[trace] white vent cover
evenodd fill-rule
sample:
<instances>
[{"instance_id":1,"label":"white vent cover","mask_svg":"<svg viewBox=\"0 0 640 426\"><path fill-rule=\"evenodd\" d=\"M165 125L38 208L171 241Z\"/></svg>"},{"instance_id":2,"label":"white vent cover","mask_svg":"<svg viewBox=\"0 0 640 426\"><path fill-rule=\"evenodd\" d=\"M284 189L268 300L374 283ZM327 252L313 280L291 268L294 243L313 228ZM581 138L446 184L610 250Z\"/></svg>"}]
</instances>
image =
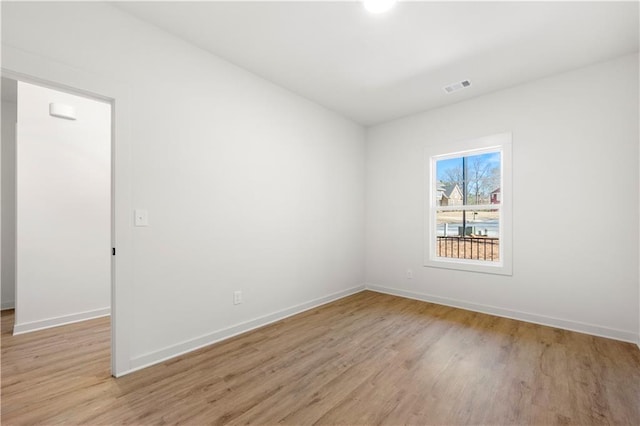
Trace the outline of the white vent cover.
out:
<instances>
[{"instance_id":1,"label":"white vent cover","mask_svg":"<svg viewBox=\"0 0 640 426\"><path fill-rule=\"evenodd\" d=\"M462 89L465 88L470 87L471 83L470 80L464 80L459 82L453 83L443 88L446 93L449 94Z\"/></svg>"}]
</instances>

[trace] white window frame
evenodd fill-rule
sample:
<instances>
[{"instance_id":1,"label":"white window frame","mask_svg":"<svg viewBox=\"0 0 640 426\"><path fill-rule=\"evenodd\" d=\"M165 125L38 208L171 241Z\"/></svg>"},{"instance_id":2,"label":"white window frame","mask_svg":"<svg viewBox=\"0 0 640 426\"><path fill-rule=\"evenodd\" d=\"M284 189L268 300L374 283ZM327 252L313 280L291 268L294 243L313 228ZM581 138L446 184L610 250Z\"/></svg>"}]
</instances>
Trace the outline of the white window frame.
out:
<instances>
[{"instance_id":1,"label":"white window frame","mask_svg":"<svg viewBox=\"0 0 640 426\"><path fill-rule=\"evenodd\" d=\"M456 143L425 147L425 179L426 183L425 218L425 253L424 266L451 269L466 271L506 275L512 275L512 133L503 133L494 135L467 140ZM500 203L462 206L438 206L436 200L436 161L452 158L477 155L490 152L501 152L501 162ZM494 210L499 209L500 215L500 229L499 233L500 243L500 251L499 262L491 261L438 257L436 249L437 238L436 217L437 211L458 210Z\"/></svg>"}]
</instances>

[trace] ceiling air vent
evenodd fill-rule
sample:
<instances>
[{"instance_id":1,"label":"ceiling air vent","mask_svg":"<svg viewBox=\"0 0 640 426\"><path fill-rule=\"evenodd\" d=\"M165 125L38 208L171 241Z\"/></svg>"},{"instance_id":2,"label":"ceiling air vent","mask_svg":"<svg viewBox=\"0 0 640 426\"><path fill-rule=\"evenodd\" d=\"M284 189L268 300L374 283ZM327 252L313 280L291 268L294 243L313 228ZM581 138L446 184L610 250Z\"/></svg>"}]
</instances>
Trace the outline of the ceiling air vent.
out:
<instances>
[{"instance_id":1,"label":"ceiling air vent","mask_svg":"<svg viewBox=\"0 0 640 426\"><path fill-rule=\"evenodd\" d=\"M459 82L453 83L443 88L446 93L449 94L470 86L471 82L468 80L464 80Z\"/></svg>"}]
</instances>

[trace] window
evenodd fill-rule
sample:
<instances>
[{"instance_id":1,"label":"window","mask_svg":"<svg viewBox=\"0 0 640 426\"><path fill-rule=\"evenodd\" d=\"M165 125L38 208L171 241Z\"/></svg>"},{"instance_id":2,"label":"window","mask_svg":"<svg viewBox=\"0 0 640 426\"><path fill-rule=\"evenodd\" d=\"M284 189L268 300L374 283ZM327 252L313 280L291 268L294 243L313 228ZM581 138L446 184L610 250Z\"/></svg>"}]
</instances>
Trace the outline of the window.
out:
<instances>
[{"instance_id":1,"label":"window","mask_svg":"<svg viewBox=\"0 0 640 426\"><path fill-rule=\"evenodd\" d=\"M511 134L501 134L467 141L448 146L427 148L427 187L426 266L510 275L512 271L511 262Z\"/></svg>"}]
</instances>

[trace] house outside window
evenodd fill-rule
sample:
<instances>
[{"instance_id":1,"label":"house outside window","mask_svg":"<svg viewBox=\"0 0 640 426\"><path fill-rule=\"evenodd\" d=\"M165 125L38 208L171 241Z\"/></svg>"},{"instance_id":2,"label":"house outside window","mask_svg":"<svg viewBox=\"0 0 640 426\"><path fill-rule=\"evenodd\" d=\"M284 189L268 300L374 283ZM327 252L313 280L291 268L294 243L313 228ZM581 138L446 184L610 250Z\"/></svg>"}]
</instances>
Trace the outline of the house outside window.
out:
<instances>
[{"instance_id":1,"label":"house outside window","mask_svg":"<svg viewBox=\"0 0 640 426\"><path fill-rule=\"evenodd\" d=\"M511 275L512 271L511 252L511 134L500 134L438 147L426 148L427 170L427 181L425 266Z\"/></svg>"},{"instance_id":2,"label":"house outside window","mask_svg":"<svg viewBox=\"0 0 640 426\"><path fill-rule=\"evenodd\" d=\"M500 188L498 188L491 192L490 200L491 204L499 204L500 202Z\"/></svg>"},{"instance_id":3,"label":"house outside window","mask_svg":"<svg viewBox=\"0 0 640 426\"><path fill-rule=\"evenodd\" d=\"M446 206L463 205L463 194L458 183L450 182L446 184L439 182L438 185L438 189L441 193L440 197L437 199L437 203L442 206Z\"/></svg>"}]
</instances>

